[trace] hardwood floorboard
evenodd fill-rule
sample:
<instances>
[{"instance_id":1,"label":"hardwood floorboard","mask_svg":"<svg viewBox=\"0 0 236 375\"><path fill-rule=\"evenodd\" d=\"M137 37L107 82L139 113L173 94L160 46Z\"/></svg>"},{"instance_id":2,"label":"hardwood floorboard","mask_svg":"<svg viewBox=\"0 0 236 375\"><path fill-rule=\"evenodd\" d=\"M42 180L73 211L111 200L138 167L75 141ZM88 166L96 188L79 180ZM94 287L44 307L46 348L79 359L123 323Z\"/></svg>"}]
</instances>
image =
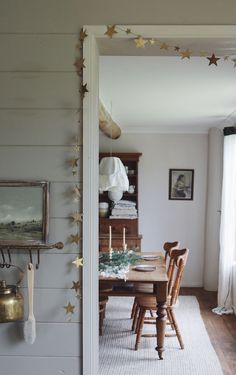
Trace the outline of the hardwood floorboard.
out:
<instances>
[{"instance_id":1,"label":"hardwood floorboard","mask_svg":"<svg viewBox=\"0 0 236 375\"><path fill-rule=\"evenodd\" d=\"M217 354L221 364L224 375L236 375L236 315L227 315L219 316L211 312L212 308L217 307L217 292L212 292L206 291L202 288L181 288L180 295L192 295L196 296L200 306L201 314L209 336L213 346Z\"/></svg>"}]
</instances>

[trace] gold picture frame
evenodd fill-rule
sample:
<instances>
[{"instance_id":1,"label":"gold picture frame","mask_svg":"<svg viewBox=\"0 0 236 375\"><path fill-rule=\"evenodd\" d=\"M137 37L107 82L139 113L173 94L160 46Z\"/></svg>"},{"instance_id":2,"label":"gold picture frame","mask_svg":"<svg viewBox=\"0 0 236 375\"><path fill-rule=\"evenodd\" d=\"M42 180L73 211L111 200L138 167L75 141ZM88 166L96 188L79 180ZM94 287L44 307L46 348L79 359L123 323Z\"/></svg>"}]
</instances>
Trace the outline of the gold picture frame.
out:
<instances>
[{"instance_id":1,"label":"gold picture frame","mask_svg":"<svg viewBox=\"0 0 236 375\"><path fill-rule=\"evenodd\" d=\"M45 181L38 181L0 180L0 244L19 245L43 244L47 242L49 230L49 182Z\"/></svg>"}]
</instances>

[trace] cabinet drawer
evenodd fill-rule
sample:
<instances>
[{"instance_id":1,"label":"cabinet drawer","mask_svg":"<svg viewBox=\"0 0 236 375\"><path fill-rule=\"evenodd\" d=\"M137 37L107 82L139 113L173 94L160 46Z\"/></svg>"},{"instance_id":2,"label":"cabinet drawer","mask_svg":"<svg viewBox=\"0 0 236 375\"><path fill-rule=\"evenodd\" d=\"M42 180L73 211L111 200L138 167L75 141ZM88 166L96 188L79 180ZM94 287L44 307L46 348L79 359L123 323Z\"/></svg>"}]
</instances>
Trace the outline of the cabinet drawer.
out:
<instances>
[{"instance_id":1,"label":"cabinet drawer","mask_svg":"<svg viewBox=\"0 0 236 375\"><path fill-rule=\"evenodd\" d=\"M129 220L128 218L127 220L121 219L100 219L99 222L99 233L102 234L108 234L109 232L109 226L111 226L112 232L112 234L117 234L122 235L123 233L123 228L127 229L126 230L126 235L137 235L138 233L138 220L136 219Z\"/></svg>"}]
</instances>

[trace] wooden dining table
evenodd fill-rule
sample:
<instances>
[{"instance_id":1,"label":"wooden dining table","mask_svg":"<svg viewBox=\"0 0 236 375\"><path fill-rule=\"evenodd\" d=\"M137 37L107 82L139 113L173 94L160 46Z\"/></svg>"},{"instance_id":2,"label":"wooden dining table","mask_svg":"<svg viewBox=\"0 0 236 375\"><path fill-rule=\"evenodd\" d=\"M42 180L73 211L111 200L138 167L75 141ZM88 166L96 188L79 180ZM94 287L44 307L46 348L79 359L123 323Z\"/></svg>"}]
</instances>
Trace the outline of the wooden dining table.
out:
<instances>
[{"instance_id":1,"label":"wooden dining table","mask_svg":"<svg viewBox=\"0 0 236 375\"><path fill-rule=\"evenodd\" d=\"M157 259L149 260L140 259L139 264L155 265L155 270L148 272L134 270L136 265L130 265L128 273L126 275L126 280L113 277L107 277L99 276L99 283L100 289L99 294L102 296L117 296L128 297L132 296L136 297L147 296L147 293L136 290L135 285L140 283L153 284L153 293L148 292L148 296L152 295L156 297L156 316L157 314L156 322L157 344L156 348L155 348L158 353L159 359L163 359L164 343L165 336L166 318L167 289L168 281L165 262L163 254L156 252L147 252L143 253L136 253L141 256L150 255L157 256Z\"/></svg>"}]
</instances>

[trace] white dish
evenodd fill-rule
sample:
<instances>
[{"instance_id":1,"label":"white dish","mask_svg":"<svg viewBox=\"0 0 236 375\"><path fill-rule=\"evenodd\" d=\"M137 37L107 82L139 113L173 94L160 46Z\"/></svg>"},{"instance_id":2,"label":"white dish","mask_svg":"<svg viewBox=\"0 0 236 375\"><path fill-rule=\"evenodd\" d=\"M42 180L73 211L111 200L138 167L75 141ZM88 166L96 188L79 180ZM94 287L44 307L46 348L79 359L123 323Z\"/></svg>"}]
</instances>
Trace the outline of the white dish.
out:
<instances>
[{"instance_id":1,"label":"white dish","mask_svg":"<svg viewBox=\"0 0 236 375\"><path fill-rule=\"evenodd\" d=\"M160 258L160 256L156 255L150 255L146 254L148 255L143 255L142 254L141 259L146 260L156 260Z\"/></svg>"},{"instance_id":2,"label":"white dish","mask_svg":"<svg viewBox=\"0 0 236 375\"><path fill-rule=\"evenodd\" d=\"M143 265L138 265L134 267L134 270L139 271L146 272L150 272L155 270L156 268L156 266L152 265L147 265L143 264L145 265L141 264Z\"/></svg>"}]
</instances>

